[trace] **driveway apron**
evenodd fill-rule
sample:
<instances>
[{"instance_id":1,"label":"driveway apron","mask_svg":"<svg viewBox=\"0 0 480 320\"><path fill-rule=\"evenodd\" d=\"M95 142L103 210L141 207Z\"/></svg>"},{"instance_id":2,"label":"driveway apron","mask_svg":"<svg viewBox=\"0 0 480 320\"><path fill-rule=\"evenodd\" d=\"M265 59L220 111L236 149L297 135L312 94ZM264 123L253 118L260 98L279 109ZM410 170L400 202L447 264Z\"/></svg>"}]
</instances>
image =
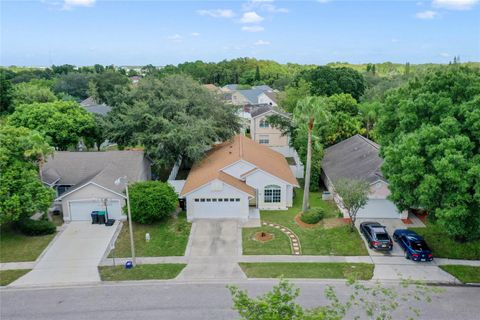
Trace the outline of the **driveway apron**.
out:
<instances>
[{"instance_id":1,"label":"driveway apron","mask_svg":"<svg viewBox=\"0 0 480 320\"><path fill-rule=\"evenodd\" d=\"M10 286L60 285L67 284L76 284L98 282L100 279L97 267L113 238L119 223L117 221L113 226L107 227L104 225L93 225L89 222L85 221L79 221L77 222L70 222L62 233L58 236L40 259L31 272L13 282Z\"/></svg>"},{"instance_id":2,"label":"driveway apron","mask_svg":"<svg viewBox=\"0 0 480 320\"><path fill-rule=\"evenodd\" d=\"M206 219L193 221L189 244L187 250L187 266L178 277L178 279L186 280L205 279L245 279L246 277L238 265L238 261L241 254L241 236L239 222L236 220L227 220Z\"/></svg>"}]
</instances>

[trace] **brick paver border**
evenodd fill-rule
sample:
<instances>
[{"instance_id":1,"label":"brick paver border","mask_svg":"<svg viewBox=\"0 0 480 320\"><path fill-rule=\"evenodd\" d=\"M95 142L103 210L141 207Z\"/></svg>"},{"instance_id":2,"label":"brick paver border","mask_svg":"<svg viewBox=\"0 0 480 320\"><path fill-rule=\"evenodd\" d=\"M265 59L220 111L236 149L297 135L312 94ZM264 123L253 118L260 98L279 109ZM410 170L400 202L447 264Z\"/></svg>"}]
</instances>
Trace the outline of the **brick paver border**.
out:
<instances>
[{"instance_id":1,"label":"brick paver border","mask_svg":"<svg viewBox=\"0 0 480 320\"><path fill-rule=\"evenodd\" d=\"M278 229L284 233L285 234L286 234L290 241L292 255L301 255L301 245L298 237L293 231L286 227L278 224L264 221L262 223L263 226L267 226L272 227Z\"/></svg>"}]
</instances>

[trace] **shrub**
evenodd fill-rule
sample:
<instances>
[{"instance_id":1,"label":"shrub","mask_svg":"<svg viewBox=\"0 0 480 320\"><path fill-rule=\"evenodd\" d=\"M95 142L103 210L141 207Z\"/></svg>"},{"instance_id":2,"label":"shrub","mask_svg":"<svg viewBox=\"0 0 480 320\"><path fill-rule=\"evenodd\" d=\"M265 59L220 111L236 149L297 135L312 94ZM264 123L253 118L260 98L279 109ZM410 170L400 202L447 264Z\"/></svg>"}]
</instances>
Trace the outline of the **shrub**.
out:
<instances>
[{"instance_id":1,"label":"shrub","mask_svg":"<svg viewBox=\"0 0 480 320\"><path fill-rule=\"evenodd\" d=\"M324 217L325 213L323 209L321 208L314 208L309 211L301 214L300 218L302 222L309 224L315 224L319 222Z\"/></svg>"},{"instance_id":2,"label":"shrub","mask_svg":"<svg viewBox=\"0 0 480 320\"><path fill-rule=\"evenodd\" d=\"M52 234L56 232L56 227L51 221L45 220L33 220L29 218L25 218L20 220L16 223L16 227L24 234L30 236L36 236L43 235Z\"/></svg>"},{"instance_id":3,"label":"shrub","mask_svg":"<svg viewBox=\"0 0 480 320\"><path fill-rule=\"evenodd\" d=\"M166 183L158 181L145 181L132 184L129 188L129 192L132 220L145 224L151 223L162 219L169 216L175 209L178 203L178 197L173 188Z\"/></svg>"}]
</instances>

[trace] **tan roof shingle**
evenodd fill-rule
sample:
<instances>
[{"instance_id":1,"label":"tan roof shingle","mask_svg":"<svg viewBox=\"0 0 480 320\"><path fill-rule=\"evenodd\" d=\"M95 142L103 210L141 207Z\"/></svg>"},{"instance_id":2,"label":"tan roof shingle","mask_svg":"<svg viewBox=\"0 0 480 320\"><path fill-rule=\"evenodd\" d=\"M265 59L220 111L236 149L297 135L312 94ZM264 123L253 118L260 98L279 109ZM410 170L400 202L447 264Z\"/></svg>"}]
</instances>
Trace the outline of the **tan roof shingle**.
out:
<instances>
[{"instance_id":1,"label":"tan roof shingle","mask_svg":"<svg viewBox=\"0 0 480 320\"><path fill-rule=\"evenodd\" d=\"M242 135L237 135L229 141L216 145L208 152L204 158L193 166L189 174L186 182L180 195L184 195L216 179L220 179L226 183L255 196L255 189L249 186L244 182L221 171L224 168L242 159L254 165L258 168L279 178L295 186L299 186L284 156L276 152L265 146L261 145Z\"/></svg>"}]
</instances>

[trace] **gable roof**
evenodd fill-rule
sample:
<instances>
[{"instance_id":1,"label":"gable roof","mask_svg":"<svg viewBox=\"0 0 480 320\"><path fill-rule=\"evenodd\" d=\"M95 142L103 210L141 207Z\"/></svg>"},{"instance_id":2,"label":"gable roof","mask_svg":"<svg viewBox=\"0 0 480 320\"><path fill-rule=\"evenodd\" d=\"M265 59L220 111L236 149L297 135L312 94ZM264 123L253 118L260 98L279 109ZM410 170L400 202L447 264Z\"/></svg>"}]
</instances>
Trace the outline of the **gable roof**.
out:
<instances>
[{"instance_id":1,"label":"gable roof","mask_svg":"<svg viewBox=\"0 0 480 320\"><path fill-rule=\"evenodd\" d=\"M253 119L254 118L269 112L272 111L280 115L290 118L290 114L286 113L282 111L278 108L268 105L262 105L261 107L255 108L251 111L251 115Z\"/></svg>"},{"instance_id":2,"label":"gable roof","mask_svg":"<svg viewBox=\"0 0 480 320\"><path fill-rule=\"evenodd\" d=\"M73 186L66 194L78 189L89 183L94 183L115 192L121 193L125 190L123 185L116 186L114 182L118 177L127 176L130 181L139 181L145 174L145 159L143 151L107 151L105 152L56 152L48 158L46 163L42 168L42 181L48 184L69 185Z\"/></svg>"},{"instance_id":3,"label":"gable roof","mask_svg":"<svg viewBox=\"0 0 480 320\"><path fill-rule=\"evenodd\" d=\"M282 180L295 186L299 185L291 170L285 158L281 154L276 152L265 146L261 145L242 135L238 135L230 140L213 147L200 162L196 163L192 168L189 175L180 195L184 195L216 179L220 179L226 183L255 196L255 189L247 185L244 181L240 180L221 171L224 168L241 160L247 161L262 170Z\"/></svg>"},{"instance_id":4,"label":"gable roof","mask_svg":"<svg viewBox=\"0 0 480 320\"><path fill-rule=\"evenodd\" d=\"M275 103L277 104L278 103L277 100L277 94L275 92L271 91L266 91L262 93L265 95L271 100Z\"/></svg>"},{"instance_id":5,"label":"gable roof","mask_svg":"<svg viewBox=\"0 0 480 320\"><path fill-rule=\"evenodd\" d=\"M244 96L248 103L253 104L258 104L258 98L264 91L263 89L259 88L252 88L254 89L236 90L236 92L237 92L243 96Z\"/></svg>"},{"instance_id":6,"label":"gable roof","mask_svg":"<svg viewBox=\"0 0 480 320\"><path fill-rule=\"evenodd\" d=\"M322 161L322 169L333 184L340 178L346 178L366 181L370 183L380 180L387 182L380 170L384 160L379 155L379 150L380 146L374 142L358 134L327 148L324 152L324 157Z\"/></svg>"},{"instance_id":7,"label":"gable roof","mask_svg":"<svg viewBox=\"0 0 480 320\"><path fill-rule=\"evenodd\" d=\"M93 97L89 97L86 99L79 103L83 108L92 113L102 115L102 116L107 114L107 113L111 111L111 107L106 105L107 104L100 104L96 103Z\"/></svg>"}]
</instances>

